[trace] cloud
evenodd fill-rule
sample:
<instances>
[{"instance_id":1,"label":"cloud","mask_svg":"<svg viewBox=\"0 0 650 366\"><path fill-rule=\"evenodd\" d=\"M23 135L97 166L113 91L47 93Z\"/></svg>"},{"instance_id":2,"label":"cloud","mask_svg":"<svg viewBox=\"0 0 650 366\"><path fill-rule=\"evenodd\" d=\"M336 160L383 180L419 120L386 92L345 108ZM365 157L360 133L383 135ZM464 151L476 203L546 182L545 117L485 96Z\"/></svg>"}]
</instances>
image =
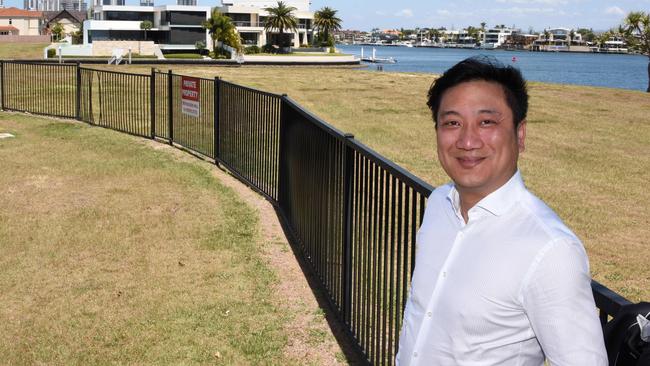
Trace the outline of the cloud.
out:
<instances>
[{"instance_id":1,"label":"cloud","mask_svg":"<svg viewBox=\"0 0 650 366\"><path fill-rule=\"evenodd\" d=\"M400 17L413 17L413 12L411 9L405 8L407 9L403 9L396 13L395 16Z\"/></svg>"},{"instance_id":2,"label":"cloud","mask_svg":"<svg viewBox=\"0 0 650 366\"><path fill-rule=\"evenodd\" d=\"M450 16L451 14L451 12L447 10L437 10L436 13L437 15L446 16Z\"/></svg>"},{"instance_id":3,"label":"cloud","mask_svg":"<svg viewBox=\"0 0 650 366\"><path fill-rule=\"evenodd\" d=\"M625 13L620 7L616 6L611 6L613 7L607 7L609 8L605 9L605 14L616 15L624 15Z\"/></svg>"},{"instance_id":4,"label":"cloud","mask_svg":"<svg viewBox=\"0 0 650 366\"><path fill-rule=\"evenodd\" d=\"M375 11L375 15L381 16L385 16L386 14L385 12L381 11Z\"/></svg>"}]
</instances>

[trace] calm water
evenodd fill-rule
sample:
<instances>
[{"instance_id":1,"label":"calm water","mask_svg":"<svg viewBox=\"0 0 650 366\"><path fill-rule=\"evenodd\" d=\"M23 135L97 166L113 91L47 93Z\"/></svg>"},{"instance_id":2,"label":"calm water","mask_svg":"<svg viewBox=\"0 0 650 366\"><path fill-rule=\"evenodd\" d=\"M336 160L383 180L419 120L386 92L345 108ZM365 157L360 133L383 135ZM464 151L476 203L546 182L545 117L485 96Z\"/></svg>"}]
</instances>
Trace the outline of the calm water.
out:
<instances>
[{"instance_id":1,"label":"calm water","mask_svg":"<svg viewBox=\"0 0 650 366\"><path fill-rule=\"evenodd\" d=\"M648 57L639 55L628 55L580 53L567 53L487 50L394 47L376 46L376 57L392 57L398 60L396 64L383 64L383 71L396 71L441 73L465 58L477 55L490 55L507 64L513 64L520 69L528 80L547 82L619 88L646 91L648 80L647 69ZM362 46L336 46L344 52L360 56ZM364 55L369 57L372 53L372 46L364 46ZM369 70L376 70L376 65L370 65ZM516 62L511 60L516 56Z\"/></svg>"}]
</instances>

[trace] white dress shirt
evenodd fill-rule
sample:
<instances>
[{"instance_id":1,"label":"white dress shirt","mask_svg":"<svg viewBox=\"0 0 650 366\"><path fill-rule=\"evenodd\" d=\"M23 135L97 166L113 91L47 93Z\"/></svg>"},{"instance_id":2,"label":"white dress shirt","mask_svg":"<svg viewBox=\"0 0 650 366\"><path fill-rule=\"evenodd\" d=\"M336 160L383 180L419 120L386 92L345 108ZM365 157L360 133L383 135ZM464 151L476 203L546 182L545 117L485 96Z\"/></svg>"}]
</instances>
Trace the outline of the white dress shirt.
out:
<instances>
[{"instance_id":1,"label":"white dress shirt","mask_svg":"<svg viewBox=\"0 0 650 366\"><path fill-rule=\"evenodd\" d=\"M438 188L429 197L422 225L417 233L416 263L406 307L397 360L397 365L458 365L541 366L547 358L550 365L607 366L607 359L602 332L592 294L588 260L581 242L562 222L554 212L526 189L518 171L507 183L483 199L468 211L467 225L461 216L458 193L452 183Z\"/></svg>"}]
</instances>

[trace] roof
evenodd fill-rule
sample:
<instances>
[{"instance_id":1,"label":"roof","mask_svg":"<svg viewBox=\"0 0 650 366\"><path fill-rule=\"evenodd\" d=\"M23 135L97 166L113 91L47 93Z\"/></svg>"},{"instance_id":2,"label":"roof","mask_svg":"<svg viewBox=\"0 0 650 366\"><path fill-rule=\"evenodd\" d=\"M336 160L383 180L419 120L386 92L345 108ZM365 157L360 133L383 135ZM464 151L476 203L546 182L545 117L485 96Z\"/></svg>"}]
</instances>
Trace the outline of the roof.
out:
<instances>
[{"instance_id":1,"label":"roof","mask_svg":"<svg viewBox=\"0 0 650 366\"><path fill-rule=\"evenodd\" d=\"M39 18L42 16L42 12L38 11L33 11L20 9L13 7L9 8L0 8L0 17L5 17L28 18Z\"/></svg>"},{"instance_id":2,"label":"roof","mask_svg":"<svg viewBox=\"0 0 650 366\"><path fill-rule=\"evenodd\" d=\"M47 24L54 20L58 18L67 18L75 21L79 23L83 22L86 18L86 12L82 11L73 11L64 9L60 11L47 11L43 12L43 16Z\"/></svg>"},{"instance_id":3,"label":"roof","mask_svg":"<svg viewBox=\"0 0 650 366\"><path fill-rule=\"evenodd\" d=\"M11 26L0 26L0 31L17 31L19 30L15 27Z\"/></svg>"}]
</instances>

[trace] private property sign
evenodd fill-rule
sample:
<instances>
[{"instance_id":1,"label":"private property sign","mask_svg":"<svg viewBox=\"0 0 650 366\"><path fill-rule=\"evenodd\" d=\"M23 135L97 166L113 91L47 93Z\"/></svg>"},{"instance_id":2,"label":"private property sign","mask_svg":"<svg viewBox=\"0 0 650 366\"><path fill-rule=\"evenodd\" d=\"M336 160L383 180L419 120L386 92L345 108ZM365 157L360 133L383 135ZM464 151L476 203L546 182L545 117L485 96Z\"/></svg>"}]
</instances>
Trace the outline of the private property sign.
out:
<instances>
[{"instance_id":1,"label":"private property sign","mask_svg":"<svg viewBox=\"0 0 650 366\"><path fill-rule=\"evenodd\" d=\"M182 76L181 91L181 107L182 113L190 116L199 117L200 113L200 80L197 78Z\"/></svg>"}]
</instances>

